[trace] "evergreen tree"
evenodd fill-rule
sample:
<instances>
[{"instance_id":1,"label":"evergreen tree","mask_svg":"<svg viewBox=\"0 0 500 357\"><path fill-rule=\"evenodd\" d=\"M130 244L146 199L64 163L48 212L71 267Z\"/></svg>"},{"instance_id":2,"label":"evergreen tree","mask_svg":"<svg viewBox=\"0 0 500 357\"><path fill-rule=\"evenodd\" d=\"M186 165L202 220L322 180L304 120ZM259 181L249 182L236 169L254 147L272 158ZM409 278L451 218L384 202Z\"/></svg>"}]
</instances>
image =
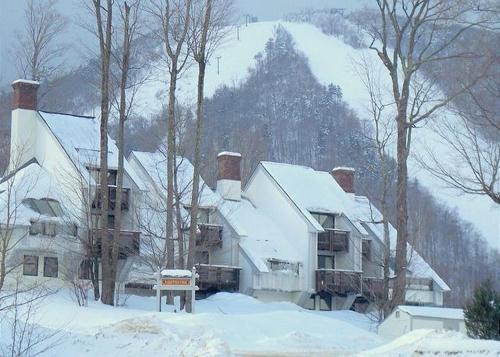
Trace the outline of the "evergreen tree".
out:
<instances>
[{"instance_id":1,"label":"evergreen tree","mask_svg":"<svg viewBox=\"0 0 500 357\"><path fill-rule=\"evenodd\" d=\"M494 290L490 280L488 280L483 283L475 290L473 299L465 306L464 310L465 322L467 330L469 336L475 338L500 340L500 293Z\"/></svg>"}]
</instances>

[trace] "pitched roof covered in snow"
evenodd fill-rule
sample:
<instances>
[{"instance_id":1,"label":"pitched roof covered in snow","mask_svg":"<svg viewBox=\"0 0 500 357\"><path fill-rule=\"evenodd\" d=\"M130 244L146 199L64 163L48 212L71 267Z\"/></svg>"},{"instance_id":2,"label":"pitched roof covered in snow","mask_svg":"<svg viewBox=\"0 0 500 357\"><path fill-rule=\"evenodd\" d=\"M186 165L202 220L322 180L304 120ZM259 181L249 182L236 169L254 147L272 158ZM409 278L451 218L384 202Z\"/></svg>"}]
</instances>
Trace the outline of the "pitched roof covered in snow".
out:
<instances>
[{"instance_id":1,"label":"pitched roof covered in snow","mask_svg":"<svg viewBox=\"0 0 500 357\"><path fill-rule=\"evenodd\" d=\"M290 263L300 263L299 254L291 244L286 240L281 231L273 222L272 220L263 213L246 197L242 197L241 201L225 200L219 205L220 212L240 237L240 246L251 261L260 272L269 272L268 260L274 259Z\"/></svg>"},{"instance_id":2,"label":"pitched roof covered in snow","mask_svg":"<svg viewBox=\"0 0 500 357\"><path fill-rule=\"evenodd\" d=\"M382 244L384 240L383 224L374 222L380 222L382 218L382 215L378 209L372 204L370 202L367 197L361 196L356 196L355 199L356 205L355 214L355 218L358 222L366 227L368 231L372 233ZM444 291L448 291L451 289L410 244L408 244L407 255L410 263L408 268L412 276L416 278L430 278ZM389 227L390 247L393 252L396 248L397 230L389 223Z\"/></svg>"},{"instance_id":3,"label":"pitched roof covered in snow","mask_svg":"<svg viewBox=\"0 0 500 357\"><path fill-rule=\"evenodd\" d=\"M347 217L360 233L367 235L368 233L362 225L355 218L355 205L352 199L344 191L329 173L321 171L317 171L309 167L296 165L270 162L261 162L260 164L279 186L296 206L311 225L317 230L321 232L323 228L311 214L310 212L337 214L341 214Z\"/></svg>"},{"instance_id":4,"label":"pitched roof covered in snow","mask_svg":"<svg viewBox=\"0 0 500 357\"><path fill-rule=\"evenodd\" d=\"M37 111L40 116L54 135L71 160L80 172L85 172L88 166L98 167L100 162L100 133L99 122L93 117L71 115L67 114ZM114 141L108 136L108 167L111 169L118 167L118 149ZM135 183L140 189L144 189L141 182L126 160L124 162L124 169L126 173ZM92 178L87 175L83 175L85 179L89 178L92 182Z\"/></svg>"},{"instance_id":5,"label":"pitched roof covered in snow","mask_svg":"<svg viewBox=\"0 0 500 357\"><path fill-rule=\"evenodd\" d=\"M150 182L149 186L153 185L158 194L166 197L167 184L166 169L167 165L166 160L166 156L162 153L158 151L154 153L137 151L133 151L129 156L129 160L134 160L140 165L144 172L148 174ZM181 201L183 205L191 205L191 199L193 171L193 166L189 160L178 156L176 161L177 169L178 189L181 194ZM211 190L200 176L200 194L199 198L200 206L207 207L216 207L221 200L221 197ZM142 184L147 186L147 183Z\"/></svg>"},{"instance_id":6,"label":"pitched roof covered in snow","mask_svg":"<svg viewBox=\"0 0 500 357\"><path fill-rule=\"evenodd\" d=\"M452 319L463 320L464 318L463 309L452 308L432 307L417 306L399 305L398 309L407 313L412 316L432 318Z\"/></svg>"},{"instance_id":7,"label":"pitched roof covered in snow","mask_svg":"<svg viewBox=\"0 0 500 357\"><path fill-rule=\"evenodd\" d=\"M11 225L16 226L22 226L29 225L32 220L49 220L54 221L63 220L62 216L50 214L44 214L44 212L35 209L32 204L34 200L54 200L60 203L64 203L68 199L60 189L60 185L55 177L49 172L42 167L35 160L31 160L25 165L24 165L14 172L6 175L1 181L0 186L0 224L6 224L8 217ZM72 206L65 206L63 212L69 213L68 210L76 210L79 208ZM67 216L63 219L69 219Z\"/></svg>"}]
</instances>

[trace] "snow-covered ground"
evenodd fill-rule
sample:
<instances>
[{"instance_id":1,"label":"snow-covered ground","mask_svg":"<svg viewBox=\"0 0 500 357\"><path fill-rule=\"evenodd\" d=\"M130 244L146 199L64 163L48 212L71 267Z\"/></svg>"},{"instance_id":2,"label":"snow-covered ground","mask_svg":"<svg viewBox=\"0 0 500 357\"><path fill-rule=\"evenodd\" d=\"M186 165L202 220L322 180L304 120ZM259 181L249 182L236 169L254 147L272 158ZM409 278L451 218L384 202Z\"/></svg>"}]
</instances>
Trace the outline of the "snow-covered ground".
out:
<instances>
[{"instance_id":1,"label":"snow-covered ground","mask_svg":"<svg viewBox=\"0 0 500 357\"><path fill-rule=\"evenodd\" d=\"M366 117L368 94L354 66L362 56L374 64L374 68L379 71L381 80L387 78L385 70L373 51L366 49L356 49L345 43L339 38L322 33L320 29L309 24L275 21L271 22L259 22L240 27L240 35L238 40L235 27L230 30L224 43L216 51L207 67L205 86L205 95L209 97L213 95L216 89L223 85L236 86L244 82L248 75L248 69L254 67L255 61L254 57L260 52L264 51L266 42L273 36L273 31L277 25L283 26L292 36L298 49L307 57L312 71L320 83L326 84L333 83L342 87L344 100L362 117ZM410 173L434 193L437 199L457 208L460 216L473 224L494 247L500 250L500 208L488 198L482 196L460 195L457 191L444 188L442 183L425 170L420 169L417 163L410 159ZM139 111L145 115L156 112L164 102L166 85L161 79L166 76L160 66L151 78L155 79L142 88L138 95ZM413 153L422 153L429 147L447 157L446 145L438 143L437 136L428 125L414 133ZM190 67L179 82L179 98L182 103L192 103L196 96L196 67ZM439 115L453 116L448 110L442 110ZM219 71L217 71L217 58L219 58Z\"/></svg>"},{"instance_id":2,"label":"snow-covered ground","mask_svg":"<svg viewBox=\"0 0 500 357\"><path fill-rule=\"evenodd\" d=\"M349 311L320 312L305 310L291 303L264 303L243 294L219 293L205 300L197 301L195 314L177 313L172 308L160 313L154 312L155 298L130 296L123 307L110 307L91 301L88 307L78 307L67 291L63 290L45 299L33 317L37 324L37 334L55 335L44 343L56 345L41 355L58 357L67 356L173 356L327 356L360 355L408 356L416 354L441 354L494 356L500 354L500 342L471 340L457 333L428 330L414 331L391 342L386 340L374 333L375 324L364 315ZM0 318L0 346L5 345L9 337L7 320Z\"/></svg>"},{"instance_id":3,"label":"snow-covered ground","mask_svg":"<svg viewBox=\"0 0 500 357\"><path fill-rule=\"evenodd\" d=\"M429 356L447 356L451 355L458 356L500 356L500 342L488 340L472 340L460 333L452 331L440 331L424 329L419 329L402 336L389 343L371 350L363 351L360 355L367 356Z\"/></svg>"}]
</instances>

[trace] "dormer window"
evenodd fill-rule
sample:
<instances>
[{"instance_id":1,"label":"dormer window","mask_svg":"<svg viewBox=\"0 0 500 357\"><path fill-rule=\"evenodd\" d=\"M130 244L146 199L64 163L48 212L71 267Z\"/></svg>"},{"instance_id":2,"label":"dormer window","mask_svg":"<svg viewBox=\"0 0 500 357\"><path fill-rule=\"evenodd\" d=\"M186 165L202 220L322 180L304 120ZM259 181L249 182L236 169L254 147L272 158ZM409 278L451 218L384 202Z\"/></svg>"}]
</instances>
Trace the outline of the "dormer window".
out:
<instances>
[{"instance_id":1,"label":"dormer window","mask_svg":"<svg viewBox=\"0 0 500 357\"><path fill-rule=\"evenodd\" d=\"M311 214L324 229L335 229L335 215L331 214L314 212L311 212Z\"/></svg>"},{"instance_id":2,"label":"dormer window","mask_svg":"<svg viewBox=\"0 0 500 357\"><path fill-rule=\"evenodd\" d=\"M62 210L60 204L57 200L46 198L38 199L28 198L23 200L23 204L27 206L39 214L50 217L62 217Z\"/></svg>"}]
</instances>

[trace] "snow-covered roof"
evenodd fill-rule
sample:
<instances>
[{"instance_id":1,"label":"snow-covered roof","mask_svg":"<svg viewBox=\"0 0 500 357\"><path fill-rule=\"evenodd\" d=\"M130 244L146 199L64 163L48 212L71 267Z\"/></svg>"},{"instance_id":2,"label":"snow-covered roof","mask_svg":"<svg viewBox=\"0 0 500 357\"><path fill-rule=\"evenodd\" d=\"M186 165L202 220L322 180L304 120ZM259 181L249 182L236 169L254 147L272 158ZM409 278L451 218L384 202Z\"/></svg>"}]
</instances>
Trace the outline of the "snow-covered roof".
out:
<instances>
[{"instance_id":1,"label":"snow-covered roof","mask_svg":"<svg viewBox=\"0 0 500 357\"><path fill-rule=\"evenodd\" d=\"M190 270L176 269L165 269L161 271L161 276L166 277L190 277L192 276L192 272Z\"/></svg>"},{"instance_id":2,"label":"snow-covered roof","mask_svg":"<svg viewBox=\"0 0 500 357\"><path fill-rule=\"evenodd\" d=\"M384 242L383 224L374 222L380 222L382 219L382 215L378 209L372 204L370 202L367 197L361 196L356 196L355 199L356 204L355 215L355 219L361 224L367 227L367 231L372 232L375 237L382 243ZM407 254L409 262L409 266L408 268L410 275L416 278L430 278L444 291L448 291L451 289L410 244L408 244ZM392 252L396 249L397 231L389 222L389 228L390 246Z\"/></svg>"},{"instance_id":3,"label":"snow-covered roof","mask_svg":"<svg viewBox=\"0 0 500 357\"><path fill-rule=\"evenodd\" d=\"M53 199L61 203L67 201L67 197L64 197L64 193L60 189L61 186L53 175L42 167L34 160L28 165L24 166L17 171L6 175L4 179L0 181L0 223L6 224L8 215L10 218L10 224L17 226L29 225L31 220L42 220L61 221L63 217L46 216L32 209L28 203L22 203L28 199ZM66 207L65 205L64 210L73 209L77 209L77 207ZM68 220L68 217L63 218Z\"/></svg>"},{"instance_id":4,"label":"snow-covered roof","mask_svg":"<svg viewBox=\"0 0 500 357\"><path fill-rule=\"evenodd\" d=\"M269 218L250 202L248 198L242 197L241 201L225 200L218 206L221 213L240 237L240 246L258 270L262 272L270 272L266 263L270 258L292 263L299 263L300 259L299 255L295 248L286 240L281 231L270 218Z\"/></svg>"},{"instance_id":5,"label":"snow-covered roof","mask_svg":"<svg viewBox=\"0 0 500 357\"><path fill-rule=\"evenodd\" d=\"M455 308L429 307L401 305L397 308L413 316L435 318L450 319L454 319L463 320L464 318L463 310Z\"/></svg>"},{"instance_id":6,"label":"snow-covered roof","mask_svg":"<svg viewBox=\"0 0 500 357\"><path fill-rule=\"evenodd\" d=\"M78 116L75 115L38 111L39 115L47 125L74 164L80 172L85 172L88 166L98 167L100 162L100 133L99 122L94 117ZM116 169L118 166L118 149L114 141L108 135L108 167ZM126 173L142 191L144 188L141 181L125 159L124 162L124 169ZM86 180L89 175L83 175Z\"/></svg>"},{"instance_id":7,"label":"snow-covered roof","mask_svg":"<svg viewBox=\"0 0 500 357\"><path fill-rule=\"evenodd\" d=\"M129 156L129 160L135 160L142 168L144 173L147 173L155 188L157 193L166 197L167 182L166 171L166 156L162 153L158 151L154 153L148 152L133 151ZM176 161L177 167L178 188L181 193L181 202L185 205L191 205L191 199L193 171L193 167L191 163L188 159L178 156ZM201 207L216 207L221 200L221 197L211 190L200 176L200 191L199 202ZM145 182L143 185L147 185Z\"/></svg>"},{"instance_id":8,"label":"snow-covered roof","mask_svg":"<svg viewBox=\"0 0 500 357\"><path fill-rule=\"evenodd\" d=\"M217 157L224 156L228 156L241 157L241 154L236 152L224 151L222 152L220 152L217 156Z\"/></svg>"},{"instance_id":9,"label":"snow-covered roof","mask_svg":"<svg viewBox=\"0 0 500 357\"><path fill-rule=\"evenodd\" d=\"M354 219L356 215L354 214L355 204L352 198L348 196L335 180L329 172L317 171L309 167L296 165L270 162L261 162L261 166L265 169L291 200L315 229L322 232L324 229L311 214L311 212L338 214L342 214L346 216L362 234L367 235L368 233L360 223Z\"/></svg>"},{"instance_id":10,"label":"snow-covered roof","mask_svg":"<svg viewBox=\"0 0 500 357\"><path fill-rule=\"evenodd\" d=\"M31 80L23 79L18 79L14 81L11 84L13 85L17 83L23 83L35 85L40 85L40 82Z\"/></svg>"}]
</instances>

